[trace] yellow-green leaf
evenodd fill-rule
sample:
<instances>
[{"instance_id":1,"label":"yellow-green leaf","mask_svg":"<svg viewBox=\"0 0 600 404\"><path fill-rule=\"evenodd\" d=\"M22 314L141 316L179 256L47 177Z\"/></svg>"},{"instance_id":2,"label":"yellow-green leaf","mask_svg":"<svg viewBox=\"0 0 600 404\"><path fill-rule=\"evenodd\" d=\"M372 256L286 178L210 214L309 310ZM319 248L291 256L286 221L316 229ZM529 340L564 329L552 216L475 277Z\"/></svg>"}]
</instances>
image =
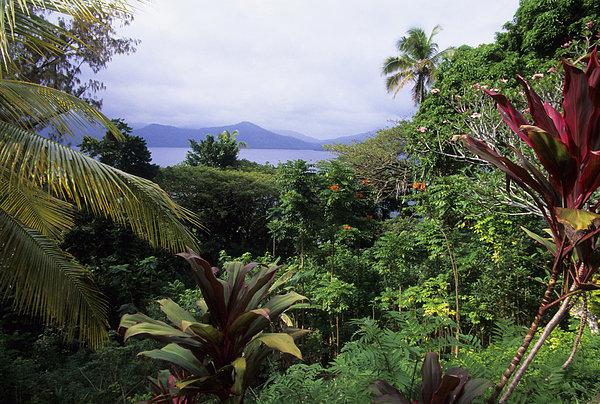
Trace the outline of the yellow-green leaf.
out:
<instances>
[{"instance_id":1,"label":"yellow-green leaf","mask_svg":"<svg viewBox=\"0 0 600 404\"><path fill-rule=\"evenodd\" d=\"M575 229L577 231L586 230L590 228L590 227L596 219L600 219L600 215L585 210L564 208L556 208L556 212L558 221L563 224L568 225Z\"/></svg>"},{"instance_id":2,"label":"yellow-green leaf","mask_svg":"<svg viewBox=\"0 0 600 404\"><path fill-rule=\"evenodd\" d=\"M296 345L293 339L289 334L281 333L262 333L255 337L255 339L263 343L269 347L277 350L283 353L287 353L292 355L298 358L298 359L302 359L302 355L299 349Z\"/></svg>"}]
</instances>

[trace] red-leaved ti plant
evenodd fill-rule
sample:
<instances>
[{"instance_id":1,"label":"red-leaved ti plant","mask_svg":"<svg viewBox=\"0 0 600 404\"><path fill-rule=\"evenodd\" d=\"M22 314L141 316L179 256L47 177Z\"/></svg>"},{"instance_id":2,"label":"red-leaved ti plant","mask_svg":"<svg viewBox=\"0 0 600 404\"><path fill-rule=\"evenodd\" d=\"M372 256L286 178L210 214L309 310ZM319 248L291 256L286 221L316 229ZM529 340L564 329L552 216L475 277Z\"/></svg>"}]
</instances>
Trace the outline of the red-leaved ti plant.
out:
<instances>
[{"instance_id":1,"label":"red-leaved ti plant","mask_svg":"<svg viewBox=\"0 0 600 404\"><path fill-rule=\"evenodd\" d=\"M596 48L589 54L589 61L585 72L569 62L563 62L565 73L562 112L558 111L547 102L543 102L527 81L518 76L527 97L532 122L528 121L510 102L506 97L494 91L483 90L494 99L505 123L532 149L543 171L516 150L518 162L511 161L483 142L465 135L461 138L472 152L506 173L507 177L527 192L543 215L553 237L547 239L527 231L529 235L547 247L554 257L553 267L542 302L522 345L501 378L489 402L496 400L528 349L543 316L549 308L559 306L557 311L524 361L500 401L505 402L511 394L543 343L574 303L573 297L587 290L600 288L592 279L600 264L600 254L596 246L600 229L600 201L593 195L600 185L600 65ZM557 300L551 301L558 274L564 274L564 286Z\"/></svg>"}]
</instances>

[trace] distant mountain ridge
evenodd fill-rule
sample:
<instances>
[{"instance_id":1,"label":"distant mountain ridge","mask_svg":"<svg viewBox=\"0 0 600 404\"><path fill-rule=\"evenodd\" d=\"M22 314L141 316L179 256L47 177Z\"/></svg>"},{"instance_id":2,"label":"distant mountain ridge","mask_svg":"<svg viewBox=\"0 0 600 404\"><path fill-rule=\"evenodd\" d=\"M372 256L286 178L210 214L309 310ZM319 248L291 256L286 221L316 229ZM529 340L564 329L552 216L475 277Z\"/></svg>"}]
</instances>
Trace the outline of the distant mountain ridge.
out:
<instances>
[{"instance_id":1,"label":"distant mountain ridge","mask_svg":"<svg viewBox=\"0 0 600 404\"><path fill-rule=\"evenodd\" d=\"M138 123L134 125L133 133L145 139L148 147L162 147L185 148L189 147L189 139L202 140L209 134L217 135L226 130L231 132L238 130L237 139L246 143L248 148L257 149L318 150L322 150L325 144L341 143L346 144L362 141L376 133L374 131L336 138L323 140L314 138L295 131L287 130L269 130L247 121L243 121L236 124L192 129L154 123L150 124L144 124ZM66 143L75 146L80 144L84 135L100 138L107 132L103 127L96 125L90 127L82 133L77 132L74 137L66 139Z\"/></svg>"}]
</instances>

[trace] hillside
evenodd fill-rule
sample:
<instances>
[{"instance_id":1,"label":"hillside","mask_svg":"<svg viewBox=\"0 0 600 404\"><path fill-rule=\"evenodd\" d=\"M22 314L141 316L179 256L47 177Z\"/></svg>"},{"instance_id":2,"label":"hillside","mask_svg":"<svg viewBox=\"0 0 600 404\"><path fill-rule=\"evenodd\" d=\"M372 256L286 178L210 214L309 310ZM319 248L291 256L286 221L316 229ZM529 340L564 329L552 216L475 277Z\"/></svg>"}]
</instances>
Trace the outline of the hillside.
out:
<instances>
[{"instance_id":1,"label":"hillside","mask_svg":"<svg viewBox=\"0 0 600 404\"><path fill-rule=\"evenodd\" d=\"M134 131L134 133L142 137L147 141L148 147L189 147L188 139L200 140L204 139L207 134L218 134L226 130L231 132L235 130L239 131L238 140L245 142L249 148L268 149L321 150L320 144L309 143L305 141L273 132L249 122L241 122L237 124L215 127L208 127L196 129L189 129L172 126L156 124L151 124Z\"/></svg>"}]
</instances>

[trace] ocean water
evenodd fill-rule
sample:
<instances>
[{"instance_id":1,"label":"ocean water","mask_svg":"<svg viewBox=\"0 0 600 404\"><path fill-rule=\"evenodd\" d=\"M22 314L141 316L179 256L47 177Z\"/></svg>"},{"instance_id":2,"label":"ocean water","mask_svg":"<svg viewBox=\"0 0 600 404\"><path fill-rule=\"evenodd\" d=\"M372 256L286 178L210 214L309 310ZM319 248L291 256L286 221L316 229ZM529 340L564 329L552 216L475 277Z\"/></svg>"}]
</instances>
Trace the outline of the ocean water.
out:
<instances>
[{"instance_id":1,"label":"ocean water","mask_svg":"<svg viewBox=\"0 0 600 404\"><path fill-rule=\"evenodd\" d=\"M276 165L281 162L300 159L313 163L335 157L333 153L327 151L307 150L269 149L241 149L239 158L246 159L261 164L270 163ZM188 148L153 147L149 149L152 155L152 162L162 167L174 165L184 161Z\"/></svg>"}]
</instances>

